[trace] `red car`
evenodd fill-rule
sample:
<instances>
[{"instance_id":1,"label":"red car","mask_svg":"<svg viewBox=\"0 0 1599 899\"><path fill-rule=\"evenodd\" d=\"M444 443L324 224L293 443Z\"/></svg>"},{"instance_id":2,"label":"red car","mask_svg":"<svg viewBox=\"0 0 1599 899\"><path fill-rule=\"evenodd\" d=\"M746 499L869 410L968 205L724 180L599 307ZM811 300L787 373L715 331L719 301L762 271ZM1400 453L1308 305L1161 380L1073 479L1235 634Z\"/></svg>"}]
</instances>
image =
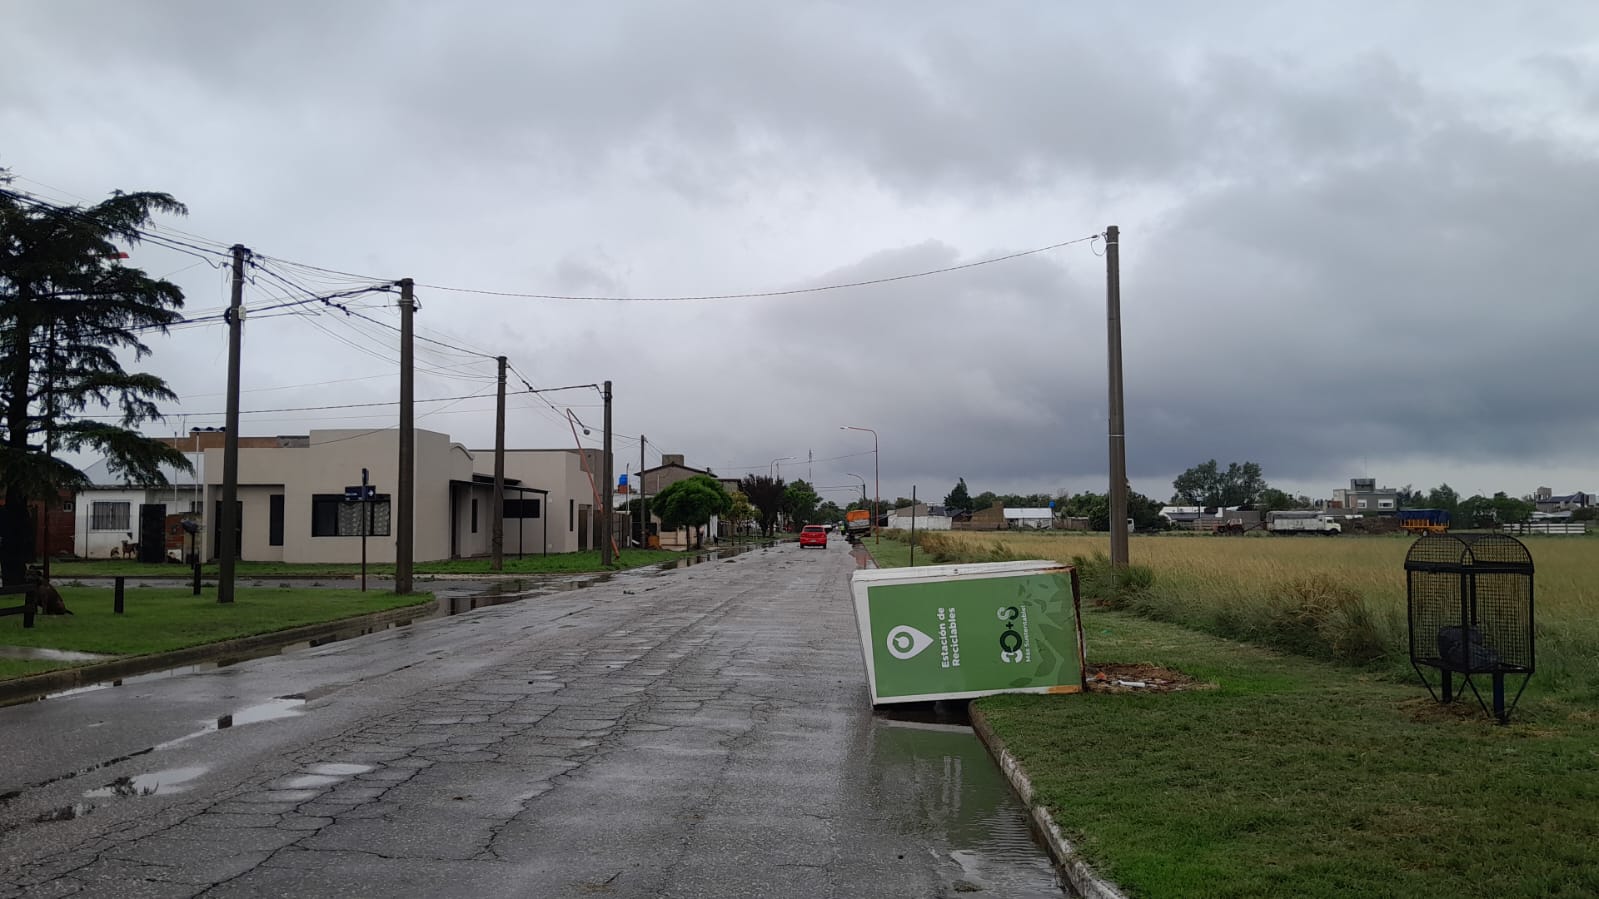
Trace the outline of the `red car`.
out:
<instances>
[{"instance_id":1,"label":"red car","mask_svg":"<svg viewBox=\"0 0 1599 899\"><path fill-rule=\"evenodd\" d=\"M808 525L803 527L799 537L799 543L801 547L814 546L820 547L825 549L827 545L827 528L823 525Z\"/></svg>"}]
</instances>

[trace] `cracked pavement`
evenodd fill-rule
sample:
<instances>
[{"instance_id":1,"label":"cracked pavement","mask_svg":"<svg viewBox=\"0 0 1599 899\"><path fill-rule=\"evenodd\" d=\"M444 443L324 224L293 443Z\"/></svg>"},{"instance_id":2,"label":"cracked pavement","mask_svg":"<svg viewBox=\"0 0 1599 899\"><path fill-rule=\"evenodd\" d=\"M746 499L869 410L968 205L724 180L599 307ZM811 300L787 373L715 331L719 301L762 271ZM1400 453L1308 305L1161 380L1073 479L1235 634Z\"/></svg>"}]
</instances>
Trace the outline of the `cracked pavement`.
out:
<instances>
[{"instance_id":1,"label":"cracked pavement","mask_svg":"<svg viewBox=\"0 0 1599 899\"><path fill-rule=\"evenodd\" d=\"M636 571L581 590L537 596L298 653L124 683L0 710L0 898L57 896L180 897L308 896L929 897L981 891L1007 896L1062 896L1046 856L1027 840L1020 810L970 735L947 727L886 723L870 711L846 580L854 562L838 543L819 553L785 545L667 572Z\"/></svg>"}]
</instances>

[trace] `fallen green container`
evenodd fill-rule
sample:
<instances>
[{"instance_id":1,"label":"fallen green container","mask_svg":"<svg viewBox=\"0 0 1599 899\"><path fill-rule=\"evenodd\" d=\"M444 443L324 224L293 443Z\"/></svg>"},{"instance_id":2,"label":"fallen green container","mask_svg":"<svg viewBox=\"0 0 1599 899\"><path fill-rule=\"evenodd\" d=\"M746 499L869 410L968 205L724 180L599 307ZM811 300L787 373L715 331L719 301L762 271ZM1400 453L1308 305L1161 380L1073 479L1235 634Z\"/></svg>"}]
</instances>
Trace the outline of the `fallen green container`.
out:
<instances>
[{"instance_id":1,"label":"fallen green container","mask_svg":"<svg viewBox=\"0 0 1599 899\"><path fill-rule=\"evenodd\" d=\"M852 575L851 588L872 704L966 699L1007 692L1074 693L1083 690L1084 675L1080 605L1075 570L1051 560L859 570Z\"/></svg>"}]
</instances>

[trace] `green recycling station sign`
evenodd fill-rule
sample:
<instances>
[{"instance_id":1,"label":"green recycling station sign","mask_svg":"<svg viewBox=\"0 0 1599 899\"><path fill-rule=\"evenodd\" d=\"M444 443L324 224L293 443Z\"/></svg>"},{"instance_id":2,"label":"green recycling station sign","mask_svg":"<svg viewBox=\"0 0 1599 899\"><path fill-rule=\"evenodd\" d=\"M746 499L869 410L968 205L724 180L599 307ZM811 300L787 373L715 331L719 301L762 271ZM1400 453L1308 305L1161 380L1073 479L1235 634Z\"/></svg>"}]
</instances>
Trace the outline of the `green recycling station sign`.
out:
<instances>
[{"instance_id":1,"label":"green recycling station sign","mask_svg":"<svg viewBox=\"0 0 1599 899\"><path fill-rule=\"evenodd\" d=\"M972 698L1004 692L1073 693L1083 689L1082 636L1071 568L1049 560L855 571L850 583L873 704Z\"/></svg>"}]
</instances>

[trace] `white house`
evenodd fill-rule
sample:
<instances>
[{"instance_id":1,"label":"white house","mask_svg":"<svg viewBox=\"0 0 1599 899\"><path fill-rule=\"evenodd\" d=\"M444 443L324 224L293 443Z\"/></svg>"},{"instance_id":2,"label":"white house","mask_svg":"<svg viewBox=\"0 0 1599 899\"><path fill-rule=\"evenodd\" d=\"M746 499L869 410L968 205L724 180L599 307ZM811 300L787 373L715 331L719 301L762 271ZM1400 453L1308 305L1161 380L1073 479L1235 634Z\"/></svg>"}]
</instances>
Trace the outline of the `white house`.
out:
<instances>
[{"instance_id":1,"label":"white house","mask_svg":"<svg viewBox=\"0 0 1599 899\"><path fill-rule=\"evenodd\" d=\"M75 525L75 554L84 558L137 557L137 548L148 534L152 544L144 553L145 559L162 559L170 548L181 545L181 541L167 533L182 516L201 513L203 483L198 472L180 472L168 466L160 467L170 486L159 488L147 488L130 484L126 478L113 474L103 458L83 469L91 485L79 491L74 509Z\"/></svg>"}]
</instances>

